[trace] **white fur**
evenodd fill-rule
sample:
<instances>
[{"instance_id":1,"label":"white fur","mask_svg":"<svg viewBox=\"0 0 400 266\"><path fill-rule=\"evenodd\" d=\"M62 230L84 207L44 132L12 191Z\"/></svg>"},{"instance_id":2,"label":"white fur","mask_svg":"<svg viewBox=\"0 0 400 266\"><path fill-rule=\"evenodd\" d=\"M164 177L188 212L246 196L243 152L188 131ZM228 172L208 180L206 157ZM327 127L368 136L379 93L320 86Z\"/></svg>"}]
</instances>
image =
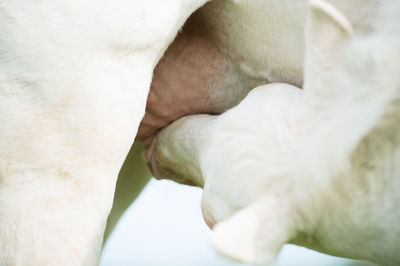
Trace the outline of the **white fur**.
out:
<instances>
[{"instance_id":1,"label":"white fur","mask_svg":"<svg viewBox=\"0 0 400 266\"><path fill-rule=\"evenodd\" d=\"M147 94L154 66L187 17L207 0L154 0L80 1L76 0L44 1L2 0L0 4L0 226L0 239L1 261L6 265L96 265L98 258L106 220L111 207L116 178L135 136L140 121L144 113Z\"/></svg>"}]
</instances>

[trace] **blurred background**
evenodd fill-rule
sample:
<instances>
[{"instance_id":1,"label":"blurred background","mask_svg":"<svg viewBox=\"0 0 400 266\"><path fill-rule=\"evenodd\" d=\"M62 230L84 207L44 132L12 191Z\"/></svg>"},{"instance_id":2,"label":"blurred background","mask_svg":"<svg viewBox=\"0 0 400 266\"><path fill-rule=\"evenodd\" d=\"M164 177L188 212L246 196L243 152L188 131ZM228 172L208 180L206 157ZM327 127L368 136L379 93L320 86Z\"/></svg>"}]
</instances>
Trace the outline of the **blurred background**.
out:
<instances>
[{"instance_id":1,"label":"blurred background","mask_svg":"<svg viewBox=\"0 0 400 266\"><path fill-rule=\"evenodd\" d=\"M152 179L138 198L123 216L106 245L99 266L126 266L130 265L149 266L163 265L186 266L237 266L246 264L237 263L224 258L217 254L208 243L208 238L211 232L203 221L200 208L201 189L177 184L166 180L158 181ZM285 245L277 261L273 266L378 266L364 261L355 261L324 255L304 248L291 245Z\"/></svg>"}]
</instances>

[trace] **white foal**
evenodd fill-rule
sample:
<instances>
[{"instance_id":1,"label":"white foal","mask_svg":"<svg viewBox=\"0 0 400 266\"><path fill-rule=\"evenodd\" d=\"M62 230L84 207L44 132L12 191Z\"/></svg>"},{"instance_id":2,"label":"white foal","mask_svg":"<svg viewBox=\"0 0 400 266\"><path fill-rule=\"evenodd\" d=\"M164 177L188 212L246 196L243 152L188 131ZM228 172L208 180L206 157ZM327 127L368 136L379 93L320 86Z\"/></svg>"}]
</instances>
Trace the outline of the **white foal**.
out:
<instances>
[{"instance_id":1,"label":"white foal","mask_svg":"<svg viewBox=\"0 0 400 266\"><path fill-rule=\"evenodd\" d=\"M398 223L400 216L400 131L399 125L400 69L400 31L398 15L400 5L395 1L357 1L351 4L341 1L332 1L332 5L322 1L311 1L310 16L306 37L307 41L304 91L286 84L274 84L260 87L251 92L238 106L219 116L197 115L178 120L162 131L155 140L150 151L154 172L161 177L167 177L182 182L190 181L204 188L202 206L205 219L211 227L215 224L212 243L222 253L232 258L251 263L267 263L273 261L284 243L293 243L334 255L369 260L386 265L400 265L400 233Z\"/></svg>"}]
</instances>

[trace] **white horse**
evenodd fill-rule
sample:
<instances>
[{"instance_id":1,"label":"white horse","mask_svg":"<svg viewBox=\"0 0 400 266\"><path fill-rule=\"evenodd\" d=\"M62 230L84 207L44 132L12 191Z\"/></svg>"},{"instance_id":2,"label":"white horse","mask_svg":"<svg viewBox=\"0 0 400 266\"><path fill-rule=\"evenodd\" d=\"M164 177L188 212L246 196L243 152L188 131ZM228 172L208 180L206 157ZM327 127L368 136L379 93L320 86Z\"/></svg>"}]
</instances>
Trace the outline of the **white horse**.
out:
<instances>
[{"instance_id":1,"label":"white horse","mask_svg":"<svg viewBox=\"0 0 400 266\"><path fill-rule=\"evenodd\" d=\"M154 67L189 15L208 0L155 0L79 1L75 0L45 1L1 0L0 5L0 231L0 260L6 265L95 265L98 259L107 217L111 208L116 179L121 167L134 139L141 119L145 111L145 105Z\"/></svg>"}]
</instances>

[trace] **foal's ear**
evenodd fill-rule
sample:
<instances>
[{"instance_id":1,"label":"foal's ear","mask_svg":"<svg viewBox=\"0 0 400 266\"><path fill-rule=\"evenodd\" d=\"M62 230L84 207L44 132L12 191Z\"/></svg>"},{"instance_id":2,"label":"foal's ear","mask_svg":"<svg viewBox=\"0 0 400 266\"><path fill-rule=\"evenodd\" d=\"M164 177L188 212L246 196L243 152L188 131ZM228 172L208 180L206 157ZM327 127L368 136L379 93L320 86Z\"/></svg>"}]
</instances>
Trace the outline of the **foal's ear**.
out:
<instances>
[{"instance_id":1,"label":"foal's ear","mask_svg":"<svg viewBox=\"0 0 400 266\"><path fill-rule=\"evenodd\" d=\"M311 41L313 46L320 50L320 53L327 54L335 54L335 49L339 48L343 41L353 36L354 32L352 26L346 17L335 7L323 0L310 0L309 3L310 9L308 25L306 36L309 42Z\"/></svg>"}]
</instances>

